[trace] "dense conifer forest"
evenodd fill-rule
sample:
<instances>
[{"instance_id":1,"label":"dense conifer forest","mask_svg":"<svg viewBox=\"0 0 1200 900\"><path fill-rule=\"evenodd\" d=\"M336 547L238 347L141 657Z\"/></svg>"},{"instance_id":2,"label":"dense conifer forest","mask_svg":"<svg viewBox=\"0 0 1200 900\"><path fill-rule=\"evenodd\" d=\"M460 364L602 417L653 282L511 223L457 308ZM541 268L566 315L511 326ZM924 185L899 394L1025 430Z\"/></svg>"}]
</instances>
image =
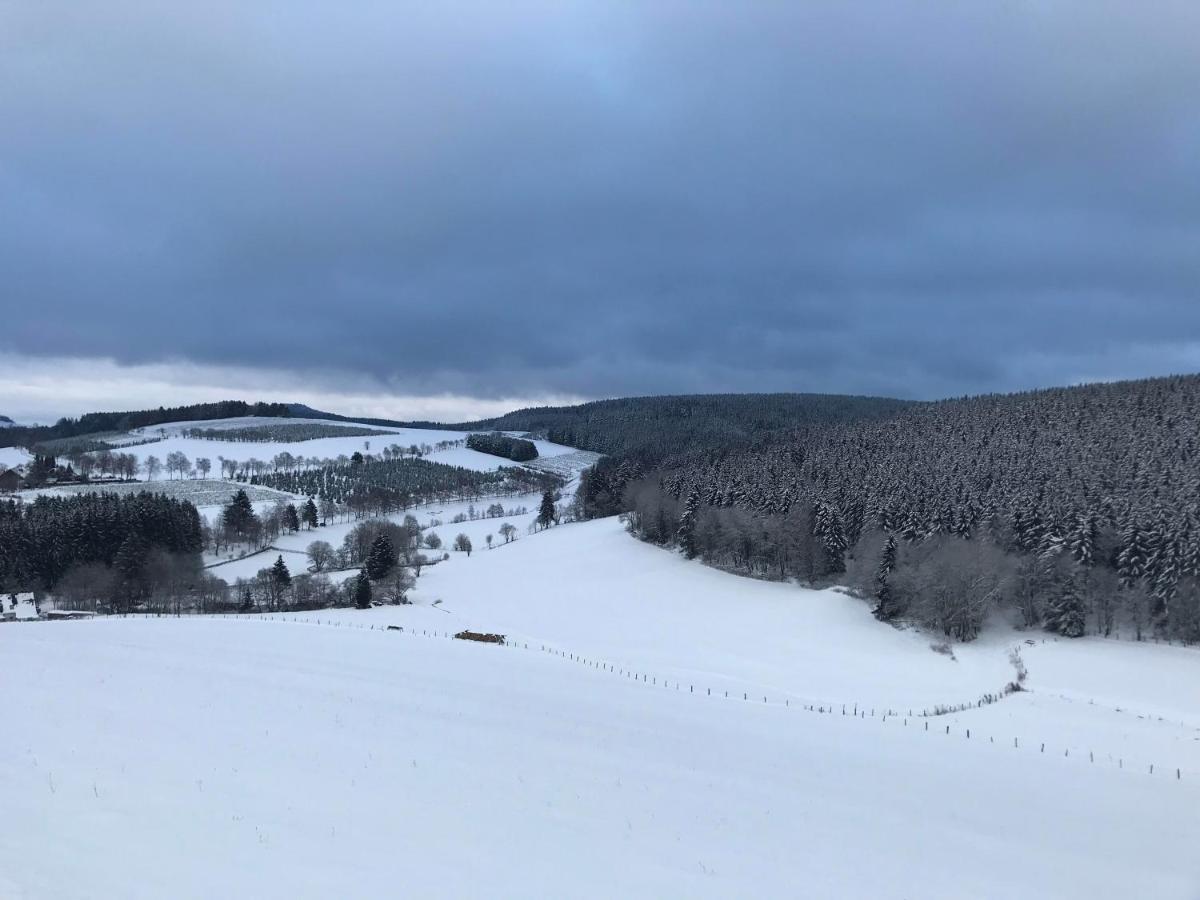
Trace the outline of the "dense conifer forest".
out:
<instances>
[{"instance_id":1,"label":"dense conifer forest","mask_svg":"<svg viewBox=\"0 0 1200 900\"><path fill-rule=\"evenodd\" d=\"M146 491L133 495L93 493L64 497L39 497L28 503L0 503L0 589L15 590L55 587L62 576L74 567L91 564L114 571L131 584L139 583L148 560L155 552L175 557L196 557L196 562L203 545L202 525L194 505Z\"/></svg>"},{"instance_id":2,"label":"dense conifer forest","mask_svg":"<svg viewBox=\"0 0 1200 900\"><path fill-rule=\"evenodd\" d=\"M878 408L872 415L814 417L728 445L667 453L646 452L646 441L630 437L584 478L578 499L586 515L629 511L633 530L648 541L675 546L720 566L762 577L797 578L810 583L846 582L870 597L881 620L913 619L959 638L972 638L993 608L1013 607L1027 626L1044 625L1069 636L1091 629L1110 635L1122 625L1136 634L1200 640L1200 377L1185 376ZM629 401L630 421L614 434L635 433L648 406ZM691 426L698 432L735 428L716 413L716 421ZM950 582L970 575L972 587Z\"/></svg>"},{"instance_id":3,"label":"dense conifer forest","mask_svg":"<svg viewBox=\"0 0 1200 900\"><path fill-rule=\"evenodd\" d=\"M720 394L629 398L598 401L567 407L544 407L519 410L497 418L449 427L529 432L557 443L605 454L636 458L644 464L696 448L724 450L760 443L776 432L846 420L871 419L890 416L911 405L908 401L880 398L809 394Z\"/></svg>"},{"instance_id":4,"label":"dense conifer forest","mask_svg":"<svg viewBox=\"0 0 1200 900\"><path fill-rule=\"evenodd\" d=\"M509 459L518 462L525 462L538 458L538 450L532 441L512 437L499 433L478 433L469 435L466 442L468 448Z\"/></svg>"}]
</instances>

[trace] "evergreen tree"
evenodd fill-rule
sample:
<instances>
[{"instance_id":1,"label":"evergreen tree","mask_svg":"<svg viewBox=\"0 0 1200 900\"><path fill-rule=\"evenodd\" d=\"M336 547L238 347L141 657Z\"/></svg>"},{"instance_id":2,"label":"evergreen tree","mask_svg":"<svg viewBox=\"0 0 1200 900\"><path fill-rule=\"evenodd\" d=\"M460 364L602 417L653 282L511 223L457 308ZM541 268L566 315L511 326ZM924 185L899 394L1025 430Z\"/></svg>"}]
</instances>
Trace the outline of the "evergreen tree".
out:
<instances>
[{"instance_id":1,"label":"evergreen tree","mask_svg":"<svg viewBox=\"0 0 1200 900\"><path fill-rule=\"evenodd\" d=\"M300 524L298 512L294 504L288 503L283 510L282 522L283 528L292 534L300 530Z\"/></svg>"},{"instance_id":2,"label":"evergreen tree","mask_svg":"<svg viewBox=\"0 0 1200 900\"><path fill-rule=\"evenodd\" d=\"M391 541L385 533L380 533L373 542L366 561L365 568L368 577L373 580L383 579L396 565L398 560L396 552Z\"/></svg>"},{"instance_id":3,"label":"evergreen tree","mask_svg":"<svg viewBox=\"0 0 1200 900\"><path fill-rule=\"evenodd\" d=\"M1079 564L1085 567L1092 566L1095 562L1096 545L1099 539L1099 527L1095 516L1089 513L1081 513L1076 516L1073 529L1068 539L1068 546L1074 560Z\"/></svg>"},{"instance_id":4,"label":"evergreen tree","mask_svg":"<svg viewBox=\"0 0 1200 900\"><path fill-rule=\"evenodd\" d=\"M292 578L289 571L283 559L281 553L271 568L271 577L274 584L281 588L290 586Z\"/></svg>"},{"instance_id":5,"label":"evergreen tree","mask_svg":"<svg viewBox=\"0 0 1200 900\"><path fill-rule=\"evenodd\" d=\"M896 565L897 545L893 536L889 534L886 542L875 578L876 589L875 593L876 605L873 611L874 616L881 621L891 621L899 612L899 608L893 596L889 583L889 577Z\"/></svg>"},{"instance_id":6,"label":"evergreen tree","mask_svg":"<svg viewBox=\"0 0 1200 900\"><path fill-rule=\"evenodd\" d=\"M1147 548L1144 534L1137 524L1130 521L1123 530L1117 561L1117 570L1123 586L1129 588L1146 574L1146 568L1149 552Z\"/></svg>"},{"instance_id":7,"label":"evergreen tree","mask_svg":"<svg viewBox=\"0 0 1200 900\"><path fill-rule=\"evenodd\" d=\"M820 541L826 557L827 567L827 574L838 574L845 571L844 555L847 547L846 537L840 514L836 508L830 503L823 501L817 505L814 517L813 533Z\"/></svg>"},{"instance_id":8,"label":"evergreen tree","mask_svg":"<svg viewBox=\"0 0 1200 900\"><path fill-rule=\"evenodd\" d=\"M696 555L696 542L695 537L697 512L699 504L699 492L693 489L689 494L684 504L680 517L677 533L678 540L686 558L693 559Z\"/></svg>"},{"instance_id":9,"label":"evergreen tree","mask_svg":"<svg viewBox=\"0 0 1200 900\"><path fill-rule=\"evenodd\" d=\"M1046 610L1045 623L1046 629L1066 637L1074 638L1083 636L1086 629L1086 606L1075 577L1069 577L1064 580L1059 590L1049 603Z\"/></svg>"},{"instance_id":10,"label":"evergreen tree","mask_svg":"<svg viewBox=\"0 0 1200 900\"><path fill-rule=\"evenodd\" d=\"M552 491L546 490L542 496L537 519L538 524L543 528L547 527L555 520L556 516L554 499Z\"/></svg>"},{"instance_id":11,"label":"evergreen tree","mask_svg":"<svg viewBox=\"0 0 1200 900\"><path fill-rule=\"evenodd\" d=\"M130 582L136 581L141 578L146 559L148 548L144 540L138 534L130 534L122 543L113 561L113 567L125 581Z\"/></svg>"},{"instance_id":12,"label":"evergreen tree","mask_svg":"<svg viewBox=\"0 0 1200 900\"><path fill-rule=\"evenodd\" d=\"M224 510L222 516L222 520L225 527L231 534L239 538L244 538L249 535L253 528L258 523L258 518L254 511L253 506L245 490L239 489Z\"/></svg>"},{"instance_id":13,"label":"evergreen tree","mask_svg":"<svg viewBox=\"0 0 1200 900\"><path fill-rule=\"evenodd\" d=\"M352 590L352 594L356 608L361 609L367 609L371 607L372 591L370 579L365 571L360 571L355 579Z\"/></svg>"},{"instance_id":14,"label":"evergreen tree","mask_svg":"<svg viewBox=\"0 0 1200 900\"><path fill-rule=\"evenodd\" d=\"M119 591L124 610L131 610L143 598L145 591L144 571L148 549L147 544L137 533L129 535L122 543L113 561L113 567L119 575Z\"/></svg>"},{"instance_id":15,"label":"evergreen tree","mask_svg":"<svg viewBox=\"0 0 1200 900\"><path fill-rule=\"evenodd\" d=\"M300 517L304 525L311 529L317 527L318 523L318 510L313 498L309 497L302 508Z\"/></svg>"}]
</instances>

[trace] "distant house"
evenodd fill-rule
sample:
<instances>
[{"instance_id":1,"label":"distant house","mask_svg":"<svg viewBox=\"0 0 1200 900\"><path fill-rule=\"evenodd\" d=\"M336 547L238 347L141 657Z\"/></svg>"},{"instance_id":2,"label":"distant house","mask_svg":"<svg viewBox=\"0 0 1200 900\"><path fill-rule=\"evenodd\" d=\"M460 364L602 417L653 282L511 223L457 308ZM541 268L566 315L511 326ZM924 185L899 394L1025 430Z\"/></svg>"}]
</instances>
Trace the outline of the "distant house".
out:
<instances>
[{"instance_id":1,"label":"distant house","mask_svg":"<svg viewBox=\"0 0 1200 900\"><path fill-rule=\"evenodd\" d=\"M22 480L18 472L14 469L8 469L0 473L0 492L13 492L20 488Z\"/></svg>"}]
</instances>

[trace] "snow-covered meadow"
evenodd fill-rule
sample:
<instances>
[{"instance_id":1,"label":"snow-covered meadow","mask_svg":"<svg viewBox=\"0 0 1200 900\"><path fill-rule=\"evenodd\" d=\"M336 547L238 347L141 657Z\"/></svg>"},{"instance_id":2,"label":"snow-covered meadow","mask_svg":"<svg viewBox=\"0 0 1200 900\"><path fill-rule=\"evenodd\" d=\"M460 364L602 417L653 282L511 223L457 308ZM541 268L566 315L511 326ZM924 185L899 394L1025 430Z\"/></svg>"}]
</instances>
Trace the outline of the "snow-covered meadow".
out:
<instances>
[{"instance_id":1,"label":"snow-covered meadow","mask_svg":"<svg viewBox=\"0 0 1200 900\"><path fill-rule=\"evenodd\" d=\"M12 447L0 448L0 469L15 468L27 464L32 458L30 454L22 448Z\"/></svg>"},{"instance_id":2,"label":"snow-covered meadow","mask_svg":"<svg viewBox=\"0 0 1200 900\"><path fill-rule=\"evenodd\" d=\"M227 419L180 422L130 431L130 440L158 439L151 443L135 444L122 449L137 456L140 463L153 454L161 460L169 453L180 452L193 461L199 457L210 458L216 471L218 456L243 461L253 458L268 462L278 454L286 452L298 457L326 459L356 453L381 452L383 448L395 444L405 447L464 441L468 433L460 431L404 428L368 425L362 423L300 418L277 419L250 416ZM183 436L186 432L197 428L214 431L230 431L252 426L312 424L330 428L371 429L386 433L372 436L321 437L302 441L225 441ZM487 472L503 464L513 465L510 461L463 447L451 447L424 455L429 461ZM537 439L538 456L547 458L577 452L573 448Z\"/></svg>"},{"instance_id":3,"label":"snow-covered meadow","mask_svg":"<svg viewBox=\"0 0 1200 900\"><path fill-rule=\"evenodd\" d=\"M177 479L147 483L139 481L129 482L97 482L50 486L22 492L23 495L67 496L80 493L99 492L121 494L137 493L149 490L179 500L190 502L202 513L213 514L228 503L232 496L239 490L244 490L258 509L269 506L278 501L293 502L298 498L289 493L262 486L233 482L221 479L198 479Z\"/></svg>"},{"instance_id":4,"label":"snow-covered meadow","mask_svg":"<svg viewBox=\"0 0 1200 900\"><path fill-rule=\"evenodd\" d=\"M1097 640L1059 641L997 629L948 656L930 650L930 637L882 626L852 597L733 577L634 541L611 519L551 529L426 570L409 606L236 619L123 619L10 625L0 630L5 679L0 716L12 738L0 765L7 828L0 830L0 895L16 897L385 897L728 897L733 896L1194 898L1200 883L1200 696L1196 650ZM996 692L1013 674L1007 651L1021 645L1030 690L977 710L926 719L907 711ZM508 634L508 648L461 642L447 636L464 627Z\"/></svg>"}]
</instances>

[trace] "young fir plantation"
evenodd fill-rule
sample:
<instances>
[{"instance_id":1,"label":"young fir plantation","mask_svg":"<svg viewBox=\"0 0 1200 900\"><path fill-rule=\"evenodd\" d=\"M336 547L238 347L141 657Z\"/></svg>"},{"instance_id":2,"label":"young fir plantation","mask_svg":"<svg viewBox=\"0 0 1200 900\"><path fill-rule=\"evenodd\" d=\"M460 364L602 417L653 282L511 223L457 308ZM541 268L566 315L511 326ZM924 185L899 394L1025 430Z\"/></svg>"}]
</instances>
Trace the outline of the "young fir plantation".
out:
<instances>
[{"instance_id":1,"label":"young fir plantation","mask_svg":"<svg viewBox=\"0 0 1200 900\"><path fill-rule=\"evenodd\" d=\"M7 824L0 839L0 896L391 896L399 884L421 896L581 896L791 896L818 871L831 896L1192 897L1199 880L1200 708L1196 657L1197 379L1180 378L921 404L866 398L789 395L645 398L514 413L501 419L438 428L277 414L292 407L258 404L241 417L226 404L99 417L96 438L70 421L17 439L13 486L0 503L0 613L17 623L0 629L6 676L0 718L20 739L0 763ZM153 860L135 874L94 842L99 820ZM884 848L863 867L861 846ZM77 441L57 456L48 441Z\"/></svg>"}]
</instances>

